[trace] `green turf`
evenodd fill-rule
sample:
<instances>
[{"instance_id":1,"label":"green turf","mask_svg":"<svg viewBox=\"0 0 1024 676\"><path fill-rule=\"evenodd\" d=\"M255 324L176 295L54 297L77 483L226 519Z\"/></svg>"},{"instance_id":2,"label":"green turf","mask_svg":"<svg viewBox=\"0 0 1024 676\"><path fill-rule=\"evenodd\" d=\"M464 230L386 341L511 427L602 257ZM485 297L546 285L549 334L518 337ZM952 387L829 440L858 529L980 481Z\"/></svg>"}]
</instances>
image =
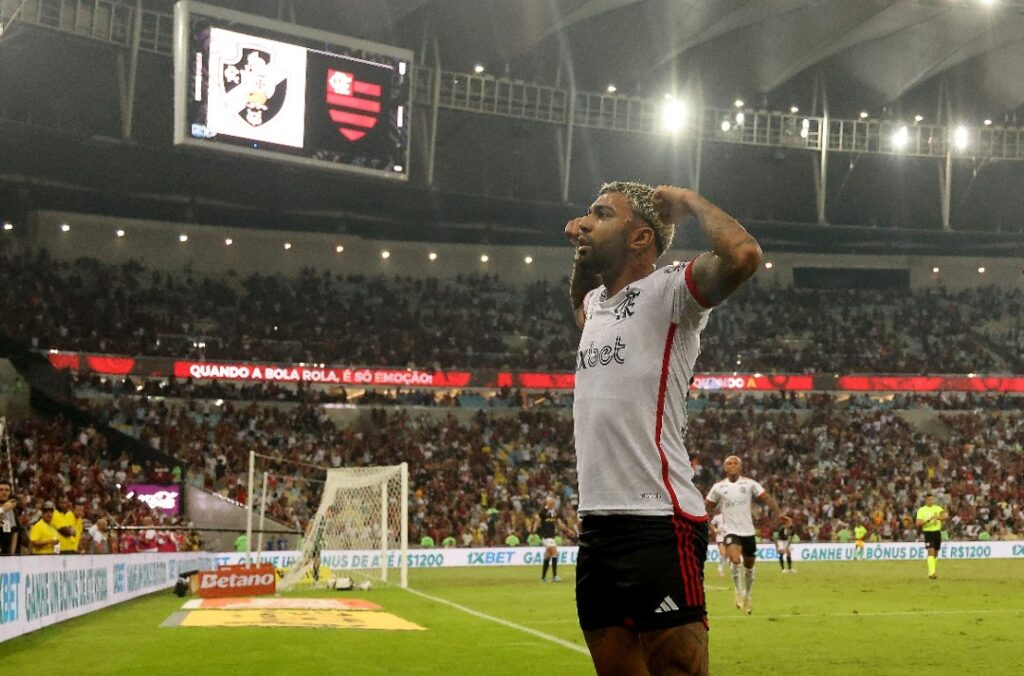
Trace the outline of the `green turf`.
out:
<instances>
[{"instance_id":1,"label":"green turf","mask_svg":"<svg viewBox=\"0 0 1024 676\"><path fill-rule=\"evenodd\" d=\"M753 616L747 617L733 607L729 581L709 566L707 579L710 621L712 674L987 674L1019 673L1024 660L1024 561L1005 560L980 562L941 561L938 581L927 580L923 562L856 562L803 564L796 575L782 575L773 561L759 564ZM563 675L592 673L588 656L568 647L396 589L376 589L352 595L372 600L393 613L426 627L426 632L263 628L233 629L158 627L183 602L168 592L133 601L0 644L2 673L137 674L184 670L191 674L468 674ZM562 568L565 583L540 585L535 570L522 568L410 570L412 585L419 590L582 647L573 604L573 568Z\"/></svg>"}]
</instances>

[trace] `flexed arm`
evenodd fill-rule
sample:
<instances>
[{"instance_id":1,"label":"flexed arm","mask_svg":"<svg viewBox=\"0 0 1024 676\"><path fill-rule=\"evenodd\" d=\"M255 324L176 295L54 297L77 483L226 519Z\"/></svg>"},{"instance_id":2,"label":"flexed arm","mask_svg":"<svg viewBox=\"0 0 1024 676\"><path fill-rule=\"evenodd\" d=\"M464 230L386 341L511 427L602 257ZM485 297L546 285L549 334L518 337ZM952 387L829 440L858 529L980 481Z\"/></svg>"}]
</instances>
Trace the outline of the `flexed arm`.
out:
<instances>
[{"instance_id":1,"label":"flexed arm","mask_svg":"<svg viewBox=\"0 0 1024 676\"><path fill-rule=\"evenodd\" d=\"M757 242L737 221L724 211L692 190L664 185L657 187L651 201L663 220L678 225L689 215L693 215L711 243L713 251L699 255L693 263L692 273L694 281L702 298L712 305L716 305L729 296L756 272L762 260L762 252Z\"/></svg>"}]
</instances>

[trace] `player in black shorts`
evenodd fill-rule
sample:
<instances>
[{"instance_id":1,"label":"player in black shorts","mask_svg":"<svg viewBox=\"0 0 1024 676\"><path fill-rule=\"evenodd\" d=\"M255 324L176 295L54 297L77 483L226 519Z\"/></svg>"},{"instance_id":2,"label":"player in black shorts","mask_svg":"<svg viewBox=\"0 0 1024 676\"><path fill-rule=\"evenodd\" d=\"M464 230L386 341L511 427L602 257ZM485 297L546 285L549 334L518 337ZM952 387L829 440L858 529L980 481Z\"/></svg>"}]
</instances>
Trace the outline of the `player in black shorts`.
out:
<instances>
[{"instance_id":1,"label":"player in black shorts","mask_svg":"<svg viewBox=\"0 0 1024 676\"><path fill-rule=\"evenodd\" d=\"M708 674L708 643L703 577L708 541L707 516L702 495L693 483L693 469L684 441L687 389L700 348L700 337L713 307L724 300L758 269L762 257L758 244L739 223L693 191L669 186L652 187L636 183L618 182L604 185L586 215L568 222L564 232L576 249L570 294L576 322L582 333L576 357L573 418L582 526L577 564L576 602L580 625L598 674ZM714 249L687 262L657 268L656 260L670 249L676 226L692 215Z\"/></svg>"},{"instance_id":2,"label":"player in black shorts","mask_svg":"<svg viewBox=\"0 0 1024 676\"><path fill-rule=\"evenodd\" d=\"M611 626L621 626L636 632L649 632L695 622L706 623L706 613L703 602L703 572L708 543L708 523L672 516L590 515L584 518L577 567L577 603L581 627L585 632Z\"/></svg>"},{"instance_id":3,"label":"player in black shorts","mask_svg":"<svg viewBox=\"0 0 1024 676\"><path fill-rule=\"evenodd\" d=\"M557 572L558 552L555 539L558 528L564 532L568 530L558 514L556 507L556 499L549 495L546 499L545 508L535 515L532 530L542 538L542 544L545 548L542 570L541 581L545 583L549 565L552 571L552 581L557 582L562 582Z\"/></svg>"}]
</instances>

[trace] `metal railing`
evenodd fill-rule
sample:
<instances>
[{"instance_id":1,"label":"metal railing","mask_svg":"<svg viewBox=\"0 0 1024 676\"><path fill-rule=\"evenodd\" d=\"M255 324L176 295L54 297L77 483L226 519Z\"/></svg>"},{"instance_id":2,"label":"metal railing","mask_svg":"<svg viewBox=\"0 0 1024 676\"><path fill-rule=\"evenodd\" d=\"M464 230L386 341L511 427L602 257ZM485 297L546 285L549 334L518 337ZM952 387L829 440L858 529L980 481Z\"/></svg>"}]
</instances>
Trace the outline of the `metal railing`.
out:
<instances>
[{"instance_id":1,"label":"metal railing","mask_svg":"<svg viewBox=\"0 0 1024 676\"><path fill-rule=\"evenodd\" d=\"M948 155L999 160L1024 160L1024 130L991 126L968 128L963 149L953 147L954 127L864 119L828 119L821 117L770 111L708 107L690 111L687 121L678 132L681 137L723 143L821 151L823 139L828 152L943 158ZM664 136L671 134L662 125L663 99L575 91L519 80L443 70L437 80L431 67L417 66L413 77L413 101L417 106L432 107L437 83L437 105L442 108L559 125L571 124L577 127ZM0 26L6 31L14 22L41 27L122 47L130 48L135 6L111 0L0 0ZM173 15L144 9L141 23L140 50L170 57L173 45Z\"/></svg>"}]
</instances>

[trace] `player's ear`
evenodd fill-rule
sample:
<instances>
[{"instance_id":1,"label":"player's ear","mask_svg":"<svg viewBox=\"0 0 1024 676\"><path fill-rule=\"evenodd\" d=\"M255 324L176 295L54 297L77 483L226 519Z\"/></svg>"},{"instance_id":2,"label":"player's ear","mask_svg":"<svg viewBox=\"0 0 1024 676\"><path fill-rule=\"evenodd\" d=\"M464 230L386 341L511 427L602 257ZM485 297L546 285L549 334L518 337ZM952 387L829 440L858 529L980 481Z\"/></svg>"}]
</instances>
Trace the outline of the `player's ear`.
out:
<instances>
[{"instance_id":1,"label":"player's ear","mask_svg":"<svg viewBox=\"0 0 1024 676\"><path fill-rule=\"evenodd\" d=\"M654 243L654 231L652 227L646 225L642 225L634 229L631 233L629 243L632 250L636 252L641 252L645 250Z\"/></svg>"}]
</instances>

